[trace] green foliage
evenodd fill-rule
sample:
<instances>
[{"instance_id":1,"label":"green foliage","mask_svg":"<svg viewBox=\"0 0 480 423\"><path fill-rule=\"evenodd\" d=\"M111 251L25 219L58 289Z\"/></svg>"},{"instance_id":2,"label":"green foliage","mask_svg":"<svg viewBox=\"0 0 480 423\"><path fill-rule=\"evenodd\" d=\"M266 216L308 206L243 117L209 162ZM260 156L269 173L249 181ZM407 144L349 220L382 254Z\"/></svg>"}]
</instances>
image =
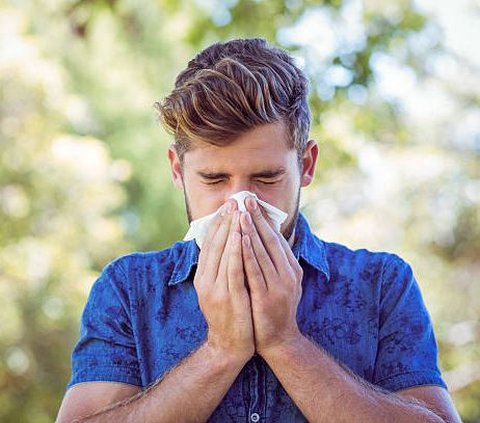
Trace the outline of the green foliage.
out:
<instances>
[{"instance_id":1,"label":"green foliage","mask_svg":"<svg viewBox=\"0 0 480 423\"><path fill-rule=\"evenodd\" d=\"M364 2L360 22L350 21L353 2L296 0L179 1L167 0L44 0L35 2L3 3L0 7L0 239L0 309L0 421L44 422L54 420L69 377L69 356L77 338L80 314L93 280L104 265L118 255L134 250L162 249L181 237L187 227L182 194L172 187L165 151L171 140L157 125L152 104L170 91L177 74L197 51L213 41L258 35L305 58L304 66L311 79L312 136L320 141L321 156L316 185L305 192L305 210L321 236L354 245L394 250L407 257L416 269L437 328L442 364L465 422L479 420L479 287L473 283L480 255L479 182L479 151L453 143L442 126L418 124L397 98L381 93L377 66L385 56L414 73L419 84L441 83L459 104L458 117L479 105L480 91L461 91L438 78L429 65L441 49L440 40L433 37L422 51L416 43L433 24L406 0ZM337 35L347 36L355 25L363 28L363 43L346 39L326 55L327 39L311 36L302 24L316 13L330 22ZM327 78L338 70L347 77L344 81Z\"/></svg>"}]
</instances>

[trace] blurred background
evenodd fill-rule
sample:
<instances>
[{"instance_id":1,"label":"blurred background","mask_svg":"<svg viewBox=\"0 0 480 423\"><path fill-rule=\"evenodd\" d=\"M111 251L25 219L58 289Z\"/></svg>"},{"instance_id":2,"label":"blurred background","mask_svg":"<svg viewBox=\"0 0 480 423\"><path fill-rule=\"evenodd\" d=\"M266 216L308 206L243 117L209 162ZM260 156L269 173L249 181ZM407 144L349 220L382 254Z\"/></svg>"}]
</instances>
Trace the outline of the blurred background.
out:
<instances>
[{"instance_id":1,"label":"blurred background","mask_svg":"<svg viewBox=\"0 0 480 423\"><path fill-rule=\"evenodd\" d=\"M413 265L435 325L440 349L440 363L454 399L465 422L480 422L480 11L477 0L329 0L16 0L0 0L0 422L53 422L70 375L70 354L78 335L79 318L90 287L104 265L117 256L135 250L162 249L185 234L186 222L182 194L171 186L165 151L171 140L157 123L152 104L172 90L175 76L195 53L212 42L231 38L260 36L292 52L311 79L312 135L322 146L315 184L304 191L302 207L319 237L357 247L397 252Z\"/></svg>"}]
</instances>

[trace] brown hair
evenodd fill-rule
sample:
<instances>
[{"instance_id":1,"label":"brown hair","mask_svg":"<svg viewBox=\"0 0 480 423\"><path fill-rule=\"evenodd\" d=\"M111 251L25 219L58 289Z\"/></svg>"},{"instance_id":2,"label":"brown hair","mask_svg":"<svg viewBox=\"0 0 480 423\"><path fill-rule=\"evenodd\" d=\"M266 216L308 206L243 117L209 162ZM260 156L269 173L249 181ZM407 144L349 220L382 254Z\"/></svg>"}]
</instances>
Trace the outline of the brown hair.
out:
<instances>
[{"instance_id":1,"label":"brown hair","mask_svg":"<svg viewBox=\"0 0 480 423\"><path fill-rule=\"evenodd\" d=\"M154 103L165 129L174 134L177 152L181 160L193 141L201 141L220 146L227 144L245 132L260 125L284 121L289 132L289 147L297 150L299 157L302 156L307 142L310 123L310 115L307 101L308 89L307 79L301 70L295 65L292 57L284 51L269 45L262 39L241 39L214 44L199 53L177 77L174 91L161 102Z\"/></svg>"}]
</instances>

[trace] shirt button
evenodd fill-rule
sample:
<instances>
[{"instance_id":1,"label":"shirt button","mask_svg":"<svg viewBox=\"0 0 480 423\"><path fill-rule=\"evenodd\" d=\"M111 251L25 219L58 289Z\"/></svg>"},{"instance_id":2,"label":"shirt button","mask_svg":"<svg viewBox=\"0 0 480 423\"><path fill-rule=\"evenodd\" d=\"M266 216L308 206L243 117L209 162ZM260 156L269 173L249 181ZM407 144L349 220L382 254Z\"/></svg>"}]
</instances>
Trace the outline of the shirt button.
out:
<instances>
[{"instance_id":1,"label":"shirt button","mask_svg":"<svg viewBox=\"0 0 480 423\"><path fill-rule=\"evenodd\" d=\"M252 413L250 416L250 420L255 423L259 421L260 419L260 417L258 413Z\"/></svg>"}]
</instances>

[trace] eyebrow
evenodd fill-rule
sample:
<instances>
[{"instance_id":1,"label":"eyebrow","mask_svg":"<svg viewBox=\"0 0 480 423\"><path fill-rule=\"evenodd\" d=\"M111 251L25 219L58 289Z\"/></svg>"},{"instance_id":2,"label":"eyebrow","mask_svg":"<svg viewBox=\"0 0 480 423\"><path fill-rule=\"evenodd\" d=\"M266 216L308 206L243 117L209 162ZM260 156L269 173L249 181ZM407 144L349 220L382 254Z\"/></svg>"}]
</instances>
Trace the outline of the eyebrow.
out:
<instances>
[{"instance_id":1,"label":"eyebrow","mask_svg":"<svg viewBox=\"0 0 480 423\"><path fill-rule=\"evenodd\" d=\"M287 172L285 170L284 168L278 168L280 169L271 170L267 170L259 172L252 174L253 178L254 177L273 178L281 175Z\"/></svg>"},{"instance_id":2,"label":"eyebrow","mask_svg":"<svg viewBox=\"0 0 480 423\"><path fill-rule=\"evenodd\" d=\"M287 171L283 167L278 169L270 170L266 170L258 172L251 174L252 177L269 178L273 178L283 174ZM218 179L227 178L231 176L231 174L224 172L218 172L198 171L197 174L206 179Z\"/></svg>"}]
</instances>

